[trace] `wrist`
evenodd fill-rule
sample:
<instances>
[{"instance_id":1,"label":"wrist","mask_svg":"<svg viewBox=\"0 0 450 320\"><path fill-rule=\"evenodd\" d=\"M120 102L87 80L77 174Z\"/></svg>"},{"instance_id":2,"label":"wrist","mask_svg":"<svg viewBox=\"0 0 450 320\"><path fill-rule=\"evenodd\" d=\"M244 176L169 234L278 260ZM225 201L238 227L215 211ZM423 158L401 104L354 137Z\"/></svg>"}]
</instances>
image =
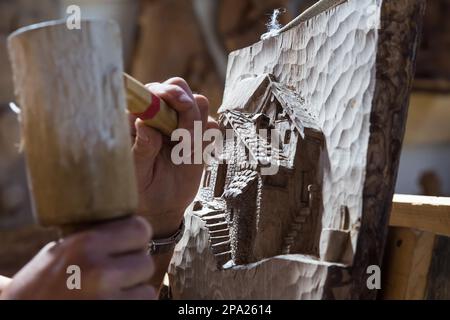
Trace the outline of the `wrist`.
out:
<instances>
[{"instance_id":1,"label":"wrist","mask_svg":"<svg viewBox=\"0 0 450 320\"><path fill-rule=\"evenodd\" d=\"M148 251L148 255L158 255L165 254L173 252L176 245L181 239L183 237L185 226L183 220L176 232L165 238L154 238L149 242Z\"/></svg>"}]
</instances>

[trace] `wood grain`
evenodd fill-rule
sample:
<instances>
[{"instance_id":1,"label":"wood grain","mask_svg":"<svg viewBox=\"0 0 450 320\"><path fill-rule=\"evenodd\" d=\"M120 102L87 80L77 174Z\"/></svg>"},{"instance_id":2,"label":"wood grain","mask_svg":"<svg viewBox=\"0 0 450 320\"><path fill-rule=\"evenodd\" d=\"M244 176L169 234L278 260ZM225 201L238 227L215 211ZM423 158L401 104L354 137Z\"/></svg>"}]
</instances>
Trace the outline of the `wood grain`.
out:
<instances>
[{"instance_id":1,"label":"wood grain","mask_svg":"<svg viewBox=\"0 0 450 320\"><path fill-rule=\"evenodd\" d=\"M440 235L450 236L450 198L440 197L412 196L413 195L394 195L391 215L389 224L392 226L405 227L416 229L418 229Z\"/></svg>"},{"instance_id":2,"label":"wood grain","mask_svg":"<svg viewBox=\"0 0 450 320\"><path fill-rule=\"evenodd\" d=\"M382 270L383 278L381 299L399 299L403 300L420 299L424 299L426 291L429 271L435 239L435 235L429 232L399 227L390 227L386 248L386 253Z\"/></svg>"}]
</instances>

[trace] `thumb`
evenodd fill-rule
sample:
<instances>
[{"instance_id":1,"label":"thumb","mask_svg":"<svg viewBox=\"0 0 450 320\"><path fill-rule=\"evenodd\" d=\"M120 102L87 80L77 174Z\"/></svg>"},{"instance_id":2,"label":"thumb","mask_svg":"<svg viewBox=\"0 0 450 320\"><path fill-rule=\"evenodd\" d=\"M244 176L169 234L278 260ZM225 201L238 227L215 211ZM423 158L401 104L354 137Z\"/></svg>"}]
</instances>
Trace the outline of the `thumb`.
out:
<instances>
[{"instance_id":1,"label":"thumb","mask_svg":"<svg viewBox=\"0 0 450 320\"><path fill-rule=\"evenodd\" d=\"M154 170L149 170L149 168L152 168L157 157L162 147L162 134L158 131L144 124L142 120L138 119L135 123L136 131L136 136L132 150L134 158L136 170L137 175L138 179L147 178L145 175Z\"/></svg>"}]
</instances>

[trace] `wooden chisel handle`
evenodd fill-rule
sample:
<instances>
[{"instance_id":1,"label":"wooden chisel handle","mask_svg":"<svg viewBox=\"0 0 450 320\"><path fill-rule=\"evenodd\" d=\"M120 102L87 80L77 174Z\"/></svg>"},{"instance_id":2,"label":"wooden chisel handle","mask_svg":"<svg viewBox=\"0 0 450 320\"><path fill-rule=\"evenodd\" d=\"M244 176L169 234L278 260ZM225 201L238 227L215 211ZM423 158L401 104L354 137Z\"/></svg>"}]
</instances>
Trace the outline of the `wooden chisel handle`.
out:
<instances>
[{"instance_id":1,"label":"wooden chisel handle","mask_svg":"<svg viewBox=\"0 0 450 320\"><path fill-rule=\"evenodd\" d=\"M127 107L128 111L144 121L145 124L158 130L169 137L178 125L177 113L166 104L165 101L154 95L140 82L124 72L125 85L127 100Z\"/></svg>"}]
</instances>

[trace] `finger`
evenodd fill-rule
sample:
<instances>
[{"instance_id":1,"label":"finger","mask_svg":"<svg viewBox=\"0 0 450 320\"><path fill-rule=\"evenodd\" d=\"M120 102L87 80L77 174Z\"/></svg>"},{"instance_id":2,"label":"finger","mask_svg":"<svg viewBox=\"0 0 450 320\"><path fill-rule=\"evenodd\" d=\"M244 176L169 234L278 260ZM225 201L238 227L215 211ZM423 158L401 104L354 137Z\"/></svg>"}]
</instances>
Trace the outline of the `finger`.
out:
<instances>
[{"instance_id":1,"label":"finger","mask_svg":"<svg viewBox=\"0 0 450 320\"><path fill-rule=\"evenodd\" d=\"M147 249L148 243L150 241L152 234L151 228L147 221L140 217L136 216L118 220L100 225L93 229L74 235L81 242L88 246L87 250L94 253L102 252L106 255L124 254L129 252Z\"/></svg>"},{"instance_id":2,"label":"finger","mask_svg":"<svg viewBox=\"0 0 450 320\"><path fill-rule=\"evenodd\" d=\"M185 111L191 108L193 103L195 102L193 97L190 93L186 91L181 87L177 85L165 83L152 83L145 86L151 93L156 95L162 99L177 111Z\"/></svg>"},{"instance_id":3,"label":"finger","mask_svg":"<svg viewBox=\"0 0 450 320\"><path fill-rule=\"evenodd\" d=\"M214 150L208 149L208 152L204 153L208 145L209 146L219 143L216 137L213 138L206 139L205 138L203 143L204 157L204 161L208 164L210 164L212 159L215 158L214 154L215 154ZM210 116L208 116L205 132L207 130L219 130L219 126L217 122Z\"/></svg>"},{"instance_id":4,"label":"finger","mask_svg":"<svg viewBox=\"0 0 450 320\"><path fill-rule=\"evenodd\" d=\"M190 87L186 81L183 78L179 77L173 77L164 82L166 84L170 84L175 85L181 87L184 91L188 93L189 96L193 99L194 99L194 96Z\"/></svg>"},{"instance_id":5,"label":"finger","mask_svg":"<svg viewBox=\"0 0 450 320\"><path fill-rule=\"evenodd\" d=\"M177 85L169 84L156 84L148 87L151 92L156 95L162 99L172 108L177 111L178 115L178 127L193 131L195 121L201 121L201 115L198 107L193 97L181 87Z\"/></svg>"},{"instance_id":6,"label":"finger","mask_svg":"<svg viewBox=\"0 0 450 320\"><path fill-rule=\"evenodd\" d=\"M138 118L137 117L137 116L127 111L128 119L129 123L130 133L134 141L136 134L136 130L135 123Z\"/></svg>"},{"instance_id":7,"label":"finger","mask_svg":"<svg viewBox=\"0 0 450 320\"><path fill-rule=\"evenodd\" d=\"M155 270L154 264L150 256L144 250L139 252L116 256L110 257L107 263L107 267L103 274L102 281L104 285L102 287L106 286L108 290L118 287L125 289L146 283L149 281Z\"/></svg>"},{"instance_id":8,"label":"finger","mask_svg":"<svg viewBox=\"0 0 450 320\"><path fill-rule=\"evenodd\" d=\"M201 115L202 123L202 134L204 133L207 128L209 109L209 102L207 98L205 96L197 94L194 94L194 98L198 106ZM202 139L202 152L208 144L208 142ZM199 152L199 150L196 151Z\"/></svg>"},{"instance_id":9,"label":"finger","mask_svg":"<svg viewBox=\"0 0 450 320\"><path fill-rule=\"evenodd\" d=\"M183 78L179 77L173 77L164 82L166 84L170 84L178 86L184 90L195 102L200 111L200 115L202 122L202 132L204 132L207 121L206 120L209 110L209 103L208 99L204 96L196 94L193 94L193 93L189 85Z\"/></svg>"},{"instance_id":10,"label":"finger","mask_svg":"<svg viewBox=\"0 0 450 320\"><path fill-rule=\"evenodd\" d=\"M155 300L158 298L157 295L157 291L152 286L148 285L140 285L126 290L122 290L120 293L120 297L118 297L118 299L125 300Z\"/></svg>"},{"instance_id":11,"label":"finger","mask_svg":"<svg viewBox=\"0 0 450 320\"><path fill-rule=\"evenodd\" d=\"M161 149L162 145L162 134L158 131L148 126L141 120L137 119L135 123L136 133L135 141L132 149L134 156L137 169L141 167L142 163L144 168L152 167L156 157L159 153Z\"/></svg>"},{"instance_id":12,"label":"finger","mask_svg":"<svg viewBox=\"0 0 450 320\"><path fill-rule=\"evenodd\" d=\"M218 129L220 128L218 123L213 117L209 116L208 117L208 121L206 127L208 129Z\"/></svg>"},{"instance_id":13,"label":"finger","mask_svg":"<svg viewBox=\"0 0 450 320\"><path fill-rule=\"evenodd\" d=\"M210 104L208 100L205 96L197 94L194 94L194 98L199 109L201 117L202 123L202 131L206 130L206 126L208 121L209 109Z\"/></svg>"},{"instance_id":14,"label":"finger","mask_svg":"<svg viewBox=\"0 0 450 320\"><path fill-rule=\"evenodd\" d=\"M148 185L152 183L156 159L161 150L163 143L163 138L160 132L144 124L142 120L138 119L136 122L136 133L135 142L132 149L136 175L139 191L145 190Z\"/></svg>"}]
</instances>

